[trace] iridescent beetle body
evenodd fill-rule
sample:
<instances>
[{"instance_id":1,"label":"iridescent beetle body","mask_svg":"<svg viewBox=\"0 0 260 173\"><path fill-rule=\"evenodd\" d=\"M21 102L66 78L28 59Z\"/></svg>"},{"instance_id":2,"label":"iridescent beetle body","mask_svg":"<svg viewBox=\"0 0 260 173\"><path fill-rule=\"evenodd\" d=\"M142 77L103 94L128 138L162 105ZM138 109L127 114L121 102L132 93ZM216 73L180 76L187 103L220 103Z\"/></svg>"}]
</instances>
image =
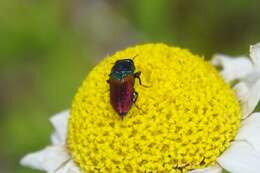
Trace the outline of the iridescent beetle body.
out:
<instances>
[{"instance_id":1,"label":"iridescent beetle body","mask_svg":"<svg viewBox=\"0 0 260 173\"><path fill-rule=\"evenodd\" d=\"M138 78L141 85L141 81L140 76L141 72L138 72L134 73L135 69L135 67L134 63L132 59L123 59L115 62L114 66L112 68L111 72L107 81L109 83L110 87L110 102L115 111L123 118L129 111L134 103L136 102L138 95L134 88L135 80L135 78Z\"/></svg>"}]
</instances>

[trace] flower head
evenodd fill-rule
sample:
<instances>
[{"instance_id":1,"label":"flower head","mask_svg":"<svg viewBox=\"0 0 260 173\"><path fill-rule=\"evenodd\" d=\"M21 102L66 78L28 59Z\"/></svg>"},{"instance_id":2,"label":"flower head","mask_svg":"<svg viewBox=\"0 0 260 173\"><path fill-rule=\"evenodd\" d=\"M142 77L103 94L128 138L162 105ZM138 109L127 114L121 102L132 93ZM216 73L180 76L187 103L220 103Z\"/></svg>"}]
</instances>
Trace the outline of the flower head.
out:
<instances>
[{"instance_id":1,"label":"flower head","mask_svg":"<svg viewBox=\"0 0 260 173\"><path fill-rule=\"evenodd\" d=\"M260 89L260 77L256 75L259 71L259 46L253 47L251 51L252 61L245 58L233 59L217 55L213 60L213 65L221 65L225 68L221 71L226 83L213 66L186 50L167 46L163 44L147 44L126 49L106 58L91 71L76 94L69 114L64 112L51 120L57 129L52 136L53 146L47 148L40 152L28 155L22 160L22 164L27 165L50 172L60 171L65 173L74 172L149 172L157 171L162 172L221 172L221 166L234 173L247 172L257 173L260 168L258 164L260 160L260 142L256 135L260 130L260 126L255 123L260 121L259 114L251 114L260 97L255 91ZM112 66L118 60L137 56L134 61L137 70L142 72L141 78L143 83L147 84L151 87L146 88L137 83L133 86L139 95L135 104L123 120L115 112L109 102L109 87L106 82ZM239 80L233 91L228 83L234 80ZM232 64L240 65L244 69L242 73ZM241 117L246 118L240 125ZM247 165L239 163L248 161ZM238 158L237 155L244 155Z\"/></svg>"},{"instance_id":2,"label":"flower head","mask_svg":"<svg viewBox=\"0 0 260 173\"><path fill-rule=\"evenodd\" d=\"M85 172L100 170L104 172L141 172L157 170L166 171L188 170L207 166L215 163L216 159L229 145L236 133L240 123L240 108L234 92L222 79L211 65L186 50L169 47L163 44L148 44L127 49L105 59L91 71L76 95L71 110L71 115L69 123L67 144L73 158ZM113 110L109 101L109 87L106 82L113 63L120 59L137 56L134 60L136 69L141 71L143 83L148 83L151 87L145 88L137 84L133 87L139 93L139 97L136 103L140 109L133 107L123 120Z\"/></svg>"}]
</instances>

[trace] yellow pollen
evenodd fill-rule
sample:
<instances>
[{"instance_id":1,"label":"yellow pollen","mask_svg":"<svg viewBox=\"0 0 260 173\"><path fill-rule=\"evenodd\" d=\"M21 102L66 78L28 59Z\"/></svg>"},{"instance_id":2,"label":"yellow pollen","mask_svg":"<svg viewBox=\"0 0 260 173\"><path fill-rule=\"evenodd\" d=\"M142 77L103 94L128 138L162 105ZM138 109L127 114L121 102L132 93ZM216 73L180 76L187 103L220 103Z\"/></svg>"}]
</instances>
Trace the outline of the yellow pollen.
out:
<instances>
[{"instance_id":1,"label":"yellow pollen","mask_svg":"<svg viewBox=\"0 0 260 173\"><path fill-rule=\"evenodd\" d=\"M240 109L238 101L232 89L223 80L215 68L200 57L192 54L187 50L160 44L145 44L120 51L111 56L107 57L90 72L75 96L71 109L68 132L67 145L72 158L79 166L83 172L109 172L113 173L134 172L169 172L178 173L209 166L216 163L216 158L228 147L235 136L240 124ZM140 94L135 104L127 114L123 120L113 109L110 103L109 92L109 85L106 81L109 77L112 67L117 60L137 56L134 60L136 71L141 71L142 83L151 87L143 87L136 81L134 88Z\"/></svg>"}]
</instances>

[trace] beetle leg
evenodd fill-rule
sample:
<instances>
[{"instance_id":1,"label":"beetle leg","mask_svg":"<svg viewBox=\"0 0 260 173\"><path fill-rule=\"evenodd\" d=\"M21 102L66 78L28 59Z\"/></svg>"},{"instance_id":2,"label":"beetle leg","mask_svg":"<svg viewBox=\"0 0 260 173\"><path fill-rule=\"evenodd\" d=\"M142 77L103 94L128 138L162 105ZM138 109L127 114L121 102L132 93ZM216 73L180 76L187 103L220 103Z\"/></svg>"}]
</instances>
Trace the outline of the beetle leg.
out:
<instances>
[{"instance_id":1,"label":"beetle leg","mask_svg":"<svg viewBox=\"0 0 260 173\"><path fill-rule=\"evenodd\" d=\"M138 109L140 110L140 108L141 107L137 106L136 101L138 97L138 94L135 90L133 94L133 99L132 100L134 104L137 108Z\"/></svg>"},{"instance_id":2,"label":"beetle leg","mask_svg":"<svg viewBox=\"0 0 260 173\"><path fill-rule=\"evenodd\" d=\"M110 79L109 79L105 81L108 82L106 83L110 84ZM107 91L108 93L110 89L108 89Z\"/></svg>"},{"instance_id":3,"label":"beetle leg","mask_svg":"<svg viewBox=\"0 0 260 173\"><path fill-rule=\"evenodd\" d=\"M135 90L133 93L133 101L132 99L133 103L135 103L138 97L138 94Z\"/></svg>"},{"instance_id":4,"label":"beetle leg","mask_svg":"<svg viewBox=\"0 0 260 173\"><path fill-rule=\"evenodd\" d=\"M140 77L141 73L139 70L138 72L134 73L134 78L137 78L139 80L139 84L143 86L143 87L147 87L147 88L151 86L144 85L142 84L141 79Z\"/></svg>"},{"instance_id":5,"label":"beetle leg","mask_svg":"<svg viewBox=\"0 0 260 173\"><path fill-rule=\"evenodd\" d=\"M139 80L139 84L142 85L141 78L140 79L141 72L139 71L135 73L134 74L134 78L137 78Z\"/></svg>"}]
</instances>

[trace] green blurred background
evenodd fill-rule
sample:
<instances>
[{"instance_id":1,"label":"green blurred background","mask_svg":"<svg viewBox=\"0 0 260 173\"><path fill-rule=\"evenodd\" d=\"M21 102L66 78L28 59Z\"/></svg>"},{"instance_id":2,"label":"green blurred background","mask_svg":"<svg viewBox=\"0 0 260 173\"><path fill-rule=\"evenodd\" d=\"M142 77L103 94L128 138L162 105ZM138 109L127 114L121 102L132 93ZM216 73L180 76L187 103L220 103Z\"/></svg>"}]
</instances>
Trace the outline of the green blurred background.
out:
<instances>
[{"instance_id":1,"label":"green blurred background","mask_svg":"<svg viewBox=\"0 0 260 173\"><path fill-rule=\"evenodd\" d=\"M191 0L0 0L0 128L2 139L0 143L0 173L35 173L39 172L19 166L18 161L24 154L41 148L49 143L49 136L52 130L48 120L51 115L70 107L72 98L80 84L90 69L104 56L131 45L149 42L163 42L188 48L193 52L209 58L215 53L223 53L233 55L248 54L249 45L260 41L260 15L259 10L260 0L223 0L213 1Z\"/></svg>"}]
</instances>

